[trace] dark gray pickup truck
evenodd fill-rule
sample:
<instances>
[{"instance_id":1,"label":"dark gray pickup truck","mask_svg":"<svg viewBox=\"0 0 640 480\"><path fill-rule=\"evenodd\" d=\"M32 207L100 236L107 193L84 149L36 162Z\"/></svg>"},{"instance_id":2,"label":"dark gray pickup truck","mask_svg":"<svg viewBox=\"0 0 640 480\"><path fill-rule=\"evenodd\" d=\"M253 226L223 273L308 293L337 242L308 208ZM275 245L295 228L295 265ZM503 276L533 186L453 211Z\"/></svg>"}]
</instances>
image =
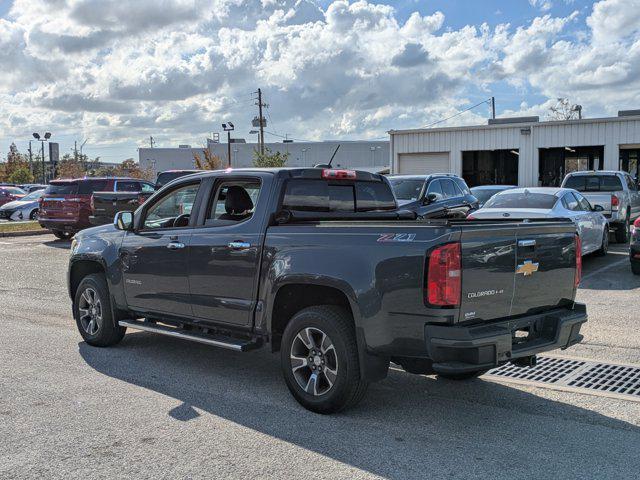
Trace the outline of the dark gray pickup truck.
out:
<instances>
[{"instance_id":1,"label":"dark gray pickup truck","mask_svg":"<svg viewBox=\"0 0 640 480\"><path fill-rule=\"evenodd\" d=\"M280 353L284 379L293 396L306 408L321 413L336 412L361 400L369 383L385 378L391 360L411 373L432 374L454 379L470 378L507 361L530 367L537 353L571 346L581 340L580 327L587 319L585 306L573 302L581 271L580 240L571 221L541 221L415 220L415 213L399 211L386 177L362 172L316 168L312 169L246 169L200 173L173 180L135 211L117 213L114 224L83 230L73 241L68 273L68 285L78 329L87 344L104 347L121 342L127 328L148 331L244 352L267 344Z\"/></svg>"}]
</instances>

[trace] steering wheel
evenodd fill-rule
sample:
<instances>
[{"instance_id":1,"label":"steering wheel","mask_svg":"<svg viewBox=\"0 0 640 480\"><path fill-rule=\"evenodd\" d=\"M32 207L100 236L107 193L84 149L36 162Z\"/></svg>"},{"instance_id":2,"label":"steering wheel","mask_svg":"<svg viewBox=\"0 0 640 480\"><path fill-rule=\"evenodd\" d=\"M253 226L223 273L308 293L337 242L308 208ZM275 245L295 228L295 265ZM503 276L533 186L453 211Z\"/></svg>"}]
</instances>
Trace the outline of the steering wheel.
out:
<instances>
[{"instance_id":1,"label":"steering wheel","mask_svg":"<svg viewBox=\"0 0 640 480\"><path fill-rule=\"evenodd\" d=\"M184 214L177 216L173 222L173 227L175 228L184 227L188 226L190 215L190 214L186 213L188 214Z\"/></svg>"}]
</instances>

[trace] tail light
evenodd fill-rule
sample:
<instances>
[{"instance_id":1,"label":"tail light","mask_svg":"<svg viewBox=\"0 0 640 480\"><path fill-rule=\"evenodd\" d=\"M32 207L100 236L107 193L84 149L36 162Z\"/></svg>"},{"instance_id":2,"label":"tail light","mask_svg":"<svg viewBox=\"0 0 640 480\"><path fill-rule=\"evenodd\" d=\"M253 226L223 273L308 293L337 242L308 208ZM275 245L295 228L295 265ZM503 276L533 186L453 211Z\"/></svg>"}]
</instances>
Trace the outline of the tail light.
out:
<instances>
[{"instance_id":1,"label":"tail light","mask_svg":"<svg viewBox=\"0 0 640 480\"><path fill-rule=\"evenodd\" d=\"M634 236L637 234L640 235L640 217L638 217L631 226L630 229L631 235Z\"/></svg>"},{"instance_id":2,"label":"tail light","mask_svg":"<svg viewBox=\"0 0 640 480\"><path fill-rule=\"evenodd\" d=\"M475 220L476 218L471 214L470 214L466 216L466 219L469 220Z\"/></svg>"},{"instance_id":3,"label":"tail light","mask_svg":"<svg viewBox=\"0 0 640 480\"><path fill-rule=\"evenodd\" d=\"M322 169L322 178L327 179L356 179L356 171L352 170L338 169Z\"/></svg>"},{"instance_id":4,"label":"tail light","mask_svg":"<svg viewBox=\"0 0 640 480\"><path fill-rule=\"evenodd\" d=\"M435 306L455 307L460 304L461 288L461 250L460 243L450 243L437 248L433 250L429 258L426 296L428 304Z\"/></svg>"},{"instance_id":5,"label":"tail light","mask_svg":"<svg viewBox=\"0 0 640 480\"><path fill-rule=\"evenodd\" d=\"M577 288L581 280L582 272L582 250L581 245L582 247L581 239L577 234L575 237L576 264L575 279L574 286Z\"/></svg>"},{"instance_id":6,"label":"tail light","mask_svg":"<svg viewBox=\"0 0 640 480\"><path fill-rule=\"evenodd\" d=\"M619 198L616 195L612 194L611 197L611 204L612 210L617 210L619 206L620 202Z\"/></svg>"}]
</instances>

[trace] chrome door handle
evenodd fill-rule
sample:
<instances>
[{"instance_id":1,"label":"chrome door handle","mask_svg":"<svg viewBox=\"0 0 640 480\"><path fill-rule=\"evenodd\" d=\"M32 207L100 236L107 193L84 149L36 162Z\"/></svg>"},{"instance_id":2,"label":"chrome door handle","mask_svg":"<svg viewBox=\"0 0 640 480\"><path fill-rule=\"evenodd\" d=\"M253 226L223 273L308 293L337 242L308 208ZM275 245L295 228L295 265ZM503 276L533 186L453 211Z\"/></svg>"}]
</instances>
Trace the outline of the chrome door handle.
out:
<instances>
[{"instance_id":1,"label":"chrome door handle","mask_svg":"<svg viewBox=\"0 0 640 480\"><path fill-rule=\"evenodd\" d=\"M228 242L228 247L235 250L242 250L247 249L251 247L250 243L246 242L238 241L233 241L229 243Z\"/></svg>"},{"instance_id":2,"label":"chrome door handle","mask_svg":"<svg viewBox=\"0 0 640 480\"><path fill-rule=\"evenodd\" d=\"M167 248L171 250L176 250L181 249L185 247L185 243L173 241L168 244L167 243Z\"/></svg>"}]
</instances>

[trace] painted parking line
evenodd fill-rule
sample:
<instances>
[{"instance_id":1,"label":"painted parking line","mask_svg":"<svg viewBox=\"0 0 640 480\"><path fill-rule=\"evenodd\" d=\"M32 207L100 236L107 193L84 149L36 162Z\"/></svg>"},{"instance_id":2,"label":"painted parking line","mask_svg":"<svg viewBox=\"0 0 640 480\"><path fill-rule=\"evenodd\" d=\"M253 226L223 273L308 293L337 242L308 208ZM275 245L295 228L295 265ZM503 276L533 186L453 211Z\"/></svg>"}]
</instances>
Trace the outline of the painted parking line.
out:
<instances>
[{"instance_id":1,"label":"painted parking line","mask_svg":"<svg viewBox=\"0 0 640 480\"><path fill-rule=\"evenodd\" d=\"M624 254L625 258L620 259L610 264L604 266L582 277L582 281L586 280L592 277L600 274L605 271L606 271L615 267L629 262L628 254Z\"/></svg>"}]
</instances>

